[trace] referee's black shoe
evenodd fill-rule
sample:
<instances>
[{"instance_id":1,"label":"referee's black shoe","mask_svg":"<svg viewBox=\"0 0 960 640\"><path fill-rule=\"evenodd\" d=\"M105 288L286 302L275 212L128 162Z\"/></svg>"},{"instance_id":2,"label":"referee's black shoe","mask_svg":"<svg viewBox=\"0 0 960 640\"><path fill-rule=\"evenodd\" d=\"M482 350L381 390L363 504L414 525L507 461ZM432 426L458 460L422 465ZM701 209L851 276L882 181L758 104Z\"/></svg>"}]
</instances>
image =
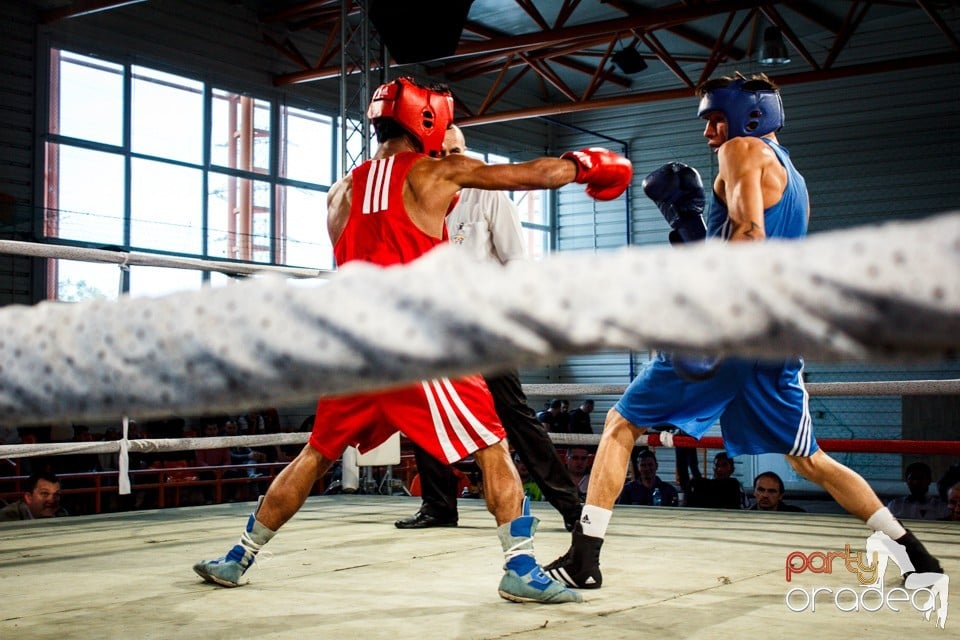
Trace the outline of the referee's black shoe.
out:
<instances>
[{"instance_id":1,"label":"referee's black shoe","mask_svg":"<svg viewBox=\"0 0 960 640\"><path fill-rule=\"evenodd\" d=\"M402 529L420 529L438 527L458 527L458 519L456 516L450 517L442 517L420 510L412 516L395 521L395 527Z\"/></svg>"}]
</instances>

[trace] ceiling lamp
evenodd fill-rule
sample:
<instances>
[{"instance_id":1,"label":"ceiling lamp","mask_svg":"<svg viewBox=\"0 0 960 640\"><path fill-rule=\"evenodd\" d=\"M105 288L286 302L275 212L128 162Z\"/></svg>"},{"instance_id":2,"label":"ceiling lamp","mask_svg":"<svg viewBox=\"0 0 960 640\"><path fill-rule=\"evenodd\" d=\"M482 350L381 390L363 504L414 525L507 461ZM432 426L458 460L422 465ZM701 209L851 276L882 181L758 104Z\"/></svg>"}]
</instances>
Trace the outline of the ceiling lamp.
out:
<instances>
[{"instance_id":1,"label":"ceiling lamp","mask_svg":"<svg viewBox=\"0 0 960 640\"><path fill-rule=\"evenodd\" d=\"M642 71L646 69L647 65L642 56L635 47L632 46L621 50L614 54L611 59L614 64L625 74L634 74Z\"/></svg>"},{"instance_id":2,"label":"ceiling lamp","mask_svg":"<svg viewBox=\"0 0 960 640\"><path fill-rule=\"evenodd\" d=\"M758 62L762 65L770 65L768 66L788 64L791 60L780 30L778 27L769 27L765 29L763 42L759 50Z\"/></svg>"}]
</instances>

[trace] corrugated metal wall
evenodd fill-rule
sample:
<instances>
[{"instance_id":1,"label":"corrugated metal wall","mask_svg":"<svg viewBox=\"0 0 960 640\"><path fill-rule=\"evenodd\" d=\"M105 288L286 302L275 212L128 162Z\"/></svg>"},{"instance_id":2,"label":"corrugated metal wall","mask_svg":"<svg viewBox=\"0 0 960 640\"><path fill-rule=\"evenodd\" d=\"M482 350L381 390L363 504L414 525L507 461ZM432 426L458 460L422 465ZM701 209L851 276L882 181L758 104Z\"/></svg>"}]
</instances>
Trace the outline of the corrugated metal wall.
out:
<instances>
[{"instance_id":1,"label":"corrugated metal wall","mask_svg":"<svg viewBox=\"0 0 960 640\"><path fill-rule=\"evenodd\" d=\"M1 3L0 8L0 56L4 60L0 67L0 237L7 239L18 239L29 233L31 226L31 204L34 185L34 92L35 82L34 53L35 49L34 20L32 12L16 3ZM0 254L0 305L33 302L32 291L34 284L34 261L28 258Z\"/></svg>"}]
</instances>

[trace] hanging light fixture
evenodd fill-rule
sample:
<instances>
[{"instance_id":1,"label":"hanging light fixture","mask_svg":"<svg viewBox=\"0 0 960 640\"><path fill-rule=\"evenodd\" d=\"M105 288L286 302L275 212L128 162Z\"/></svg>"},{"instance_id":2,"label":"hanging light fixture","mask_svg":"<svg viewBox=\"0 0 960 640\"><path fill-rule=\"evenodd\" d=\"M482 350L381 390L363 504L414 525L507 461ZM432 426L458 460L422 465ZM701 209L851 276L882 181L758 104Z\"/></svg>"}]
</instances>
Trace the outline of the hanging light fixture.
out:
<instances>
[{"instance_id":1,"label":"hanging light fixture","mask_svg":"<svg viewBox=\"0 0 960 640\"><path fill-rule=\"evenodd\" d=\"M791 60L781 32L779 28L773 26L765 28L763 42L759 50L758 59L759 64L768 66L788 64Z\"/></svg>"},{"instance_id":2,"label":"hanging light fixture","mask_svg":"<svg viewBox=\"0 0 960 640\"><path fill-rule=\"evenodd\" d=\"M645 70L648 66L643 57L635 47L630 47L616 52L611 59L614 64L625 74L634 74Z\"/></svg>"}]
</instances>

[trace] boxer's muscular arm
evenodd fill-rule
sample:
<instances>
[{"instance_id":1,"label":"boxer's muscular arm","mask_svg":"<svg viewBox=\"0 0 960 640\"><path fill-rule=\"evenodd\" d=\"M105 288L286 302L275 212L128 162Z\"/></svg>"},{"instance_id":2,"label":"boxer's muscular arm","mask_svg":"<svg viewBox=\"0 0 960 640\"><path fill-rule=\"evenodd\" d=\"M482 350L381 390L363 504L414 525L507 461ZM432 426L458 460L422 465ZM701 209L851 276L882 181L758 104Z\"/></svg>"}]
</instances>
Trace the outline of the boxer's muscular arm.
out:
<instances>
[{"instance_id":1,"label":"boxer's muscular arm","mask_svg":"<svg viewBox=\"0 0 960 640\"><path fill-rule=\"evenodd\" d=\"M731 226L730 241L751 241L762 240L766 237L763 212L778 203L784 195L788 180L786 169L771 148L759 138L740 137L729 140L719 149L718 193L727 205Z\"/></svg>"},{"instance_id":2,"label":"boxer's muscular arm","mask_svg":"<svg viewBox=\"0 0 960 640\"><path fill-rule=\"evenodd\" d=\"M754 138L741 137L728 140L719 149L718 154L719 166L717 182L719 195L727 205L731 231L728 237L728 241L760 241L765 239L764 216L764 203L762 182L765 159L763 152L767 148L764 142Z\"/></svg>"}]
</instances>

